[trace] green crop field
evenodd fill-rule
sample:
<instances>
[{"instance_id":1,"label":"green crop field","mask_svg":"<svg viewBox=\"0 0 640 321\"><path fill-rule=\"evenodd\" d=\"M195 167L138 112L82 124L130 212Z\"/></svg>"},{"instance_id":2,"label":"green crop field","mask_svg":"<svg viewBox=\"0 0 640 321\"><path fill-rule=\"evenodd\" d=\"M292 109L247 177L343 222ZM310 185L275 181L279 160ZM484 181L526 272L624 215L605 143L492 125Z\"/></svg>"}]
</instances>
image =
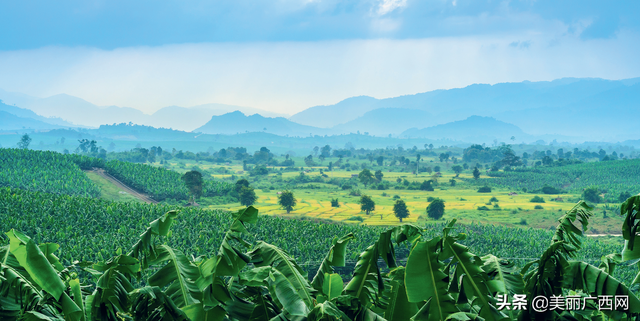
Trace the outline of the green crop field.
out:
<instances>
[{"instance_id":1,"label":"green crop field","mask_svg":"<svg viewBox=\"0 0 640 321\"><path fill-rule=\"evenodd\" d=\"M579 194L584 189L590 186L598 186L606 190L607 199L613 202L618 202L617 196L626 191L637 195L640 191L640 159L599 162L595 162L554 167L532 168L520 171L500 172L499 177L485 179L481 182L497 186L501 186L520 190L524 188L530 190L539 190L546 186L551 186Z\"/></svg>"},{"instance_id":2,"label":"green crop field","mask_svg":"<svg viewBox=\"0 0 640 321\"><path fill-rule=\"evenodd\" d=\"M173 230L181 231L167 241L173 246L195 256L210 254L216 250L230 218L228 211L178 207L128 202L120 202L26 191L17 189L0 188L0 229L6 231L13 228L33 237L38 243L47 242L58 243L66 249L60 259L67 263L77 260L93 261L110 257L118 248L127 249L150 221L171 209L180 209L180 218ZM290 219L262 214L259 223L250 227L252 239L277 244L294 256L300 263L313 265L329 248L333 237L354 233L357 238L349 248L349 259L353 260L371 243L383 229L364 225L346 224L317 224L322 221L307 219ZM469 234L469 245L479 254L491 253L503 257L520 259L539 256L553 235L552 231L521 227L507 227L473 223L475 224L458 224L457 230ZM581 258L593 262L599 261L600 256L619 251L619 243L603 242L587 237ZM432 236L441 232L444 223L428 223L425 235ZM557 211L552 220L557 220L563 213Z\"/></svg>"},{"instance_id":3,"label":"green crop field","mask_svg":"<svg viewBox=\"0 0 640 321\"><path fill-rule=\"evenodd\" d=\"M72 195L79 195L91 197L100 197L100 190L82 171L78 163L83 164L89 157L64 155L56 152L0 148L0 186L20 188L27 190Z\"/></svg>"},{"instance_id":4,"label":"green crop field","mask_svg":"<svg viewBox=\"0 0 640 321\"><path fill-rule=\"evenodd\" d=\"M388 189L379 190L375 184L366 188L353 177L359 172L340 169L322 172L327 176L321 178L320 167L308 168L303 176L310 181L305 183L297 179L301 171L281 171L277 168L267 176L249 176L238 164L220 165L203 162L182 161L165 164L167 168L184 171L196 166L212 177L225 179L246 177L256 189L257 200L256 204L264 214L293 217L306 217L335 220L355 224L378 225L396 225L400 223L391 211L396 197L405 201L411 214L405 222L430 222L426 215L427 199L431 197L443 199L446 207L444 219L456 218L459 222L468 223L502 224L510 226L523 225L545 229L555 226L557 214L567 210L581 198L581 187L593 185L599 178L599 186L611 189L613 194L620 190L636 191L636 182L632 182L638 161L597 162L559 167L542 167L533 169L529 172L499 172L505 176L493 177L483 176L476 182L468 169L458 175L446 169L448 163L436 163L444 169L438 177L425 173L413 174L374 166L372 170L381 169ZM591 234L618 234L622 218L617 210L618 202L611 204L596 204L596 214L592 221ZM583 175L577 181L589 182L581 185L576 183L559 194L544 194L539 190L546 185L556 186L551 180L576 174ZM277 193L284 189L292 190L299 201L292 212L288 214L277 203ZM360 210L359 197L350 195L355 187L361 194L372 196L377 208L369 216ZM414 189L414 185L435 178L434 191L425 191ZM241 204L212 204L209 209L240 209ZM345 190L329 182L338 179L353 187ZM478 188L484 185L493 186L492 193L478 193ZM536 196L542 197L546 203L534 203L529 200ZM331 207L330 199L339 199L340 208ZM601 173L609 170L611 174L605 179ZM533 182L524 193L527 179ZM450 186L449 181L455 178L457 186ZM235 174L217 174L222 171L227 171ZM629 188L615 187L629 184ZM489 202L494 196L498 201ZM407 182L397 183L398 179Z\"/></svg>"},{"instance_id":5,"label":"green crop field","mask_svg":"<svg viewBox=\"0 0 640 321\"><path fill-rule=\"evenodd\" d=\"M11 230L0 242L0 252L5 257L0 273L1 281L19 279L23 284L36 283L49 291L51 285L32 280L49 273L48 280L55 280L55 269L61 270L76 260L70 268L86 265L93 266L92 274L102 280L107 276L131 290L120 293L140 299L133 291L132 278L142 268L144 278L157 289L154 298L166 291L166 295L193 320L198 318L186 299L173 295L177 290L198 295L196 283L207 275L207 262L196 258L235 256L235 260L228 258L234 272L219 272L239 274L241 279L259 271L267 263L270 270L284 264L295 269L294 275L283 274L282 278L307 284L316 270L325 271L324 278L340 280L336 294L350 295L366 301L351 289L371 277L373 281L387 282L375 273L363 273L362 269L372 269L391 277L400 270L412 271L422 247L444 238L441 251L445 256L444 246L452 246L447 238L458 243L452 249L454 257L466 272L474 264L470 257L474 257L476 263L485 264L494 259L488 253L502 258L495 261L505 265L501 271L522 278L515 269L539 258L547 263L551 240L570 232L564 230L560 234L532 228L514 228L486 225L463 225L431 224L421 227L406 225L387 232L375 227L338 224L320 224L316 222L264 216L252 218L242 211L235 214L191 208L179 209L177 214L161 214L173 208L165 206L127 202L111 202L105 200L35 192L0 187L0 229ZM624 294L632 294L621 284L630 284L637 271L635 264L617 264L614 271L610 264L603 266L617 279L609 278L605 272L595 267L605 255L620 252L622 247L618 242L602 242L593 239L577 237L553 245L562 245L567 254L556 253L563 264L581 264L600 275ZM335 250L338 235L352 241L344 249L344 267L331 268L321 259L330 248ZM411 250L405 245L399 243L393 253L393 261L387 256L382 256L386 263L378 260L382 250L389 251L383 243L384 235L405 237L416 242ZM102 291L112 291L112 282L97 281L93 294L86 299L91 321L104 313L92 305ZM31 262L44 256L43 252L31 252L29 261L24 259L30 244L42 243L52 268L48 271L41 263L37 269ZM245 244L255 244L252 252L239 257L237 250L231 250L229 241L239 238L246 225L248 234L244 239ZM81 283L93 288L95 280L80 279L67 281L78 299ZM21 309L12 305L1 313L13 321ZM489 278L483 274L475 274L468 282L488 282ZM241 257L256 260L253 266L235 265ZM138 241L137 235L156 217L164 217L152 224ZM109 275L105 268L123 269L119 277ZM117 313L128 313L130 305L115 305ZM2 291L0 297L17 298L16 291ZM155 233L162 243L155 245L152 239L143 236ZM225 306L224 313L237 313L237 307ZM163 224L175 221L170 231L162 227L152 228ZM20 267L27 268L27 276L13 273ZM126 267L127 262L138 262L137 256L145 264ZM156 265L166 262L164 268L149 269L147 264ZM564 223L558 227L565 229L571 217L563 216ZM372 287L368 291L381 298L383 294ZM3 288L15 288L18 283L6 282ZM446 276L442 271L443 264L437 260L439 275ZM41 290L32 285L29 297ZM604 293L604 285L590 292ZM77 299L75 305L84 306L84 300ZM216 286L232 287L223 281ZM144 312L132 308L131 313L139 314ZM585 223L589 214L580 214ZM128 255L119 254L133 248ZM151 245L154 250L141 250ZM167 273L167 268L179 273ZM154 253L168 253L158 257ZM578 261L564 261L569 257ZM592 272L584 271L585 278ZM525 276L527 286L531 283ZM244 218L247 223L237 221ZM577 246L581 250L574 253ZM573 287L565 282L567 288Z\"/></svg>"},{"instance_id":6,"label":"green crop field","mask_svg":"<svg viewBox=\"0 0 640 321\"><path fill-rule=\"evenodd\" d=\"M0 305L4 296L15 301L21 292L45 307L52 317L60 303L46 303L47 285L36 282L39 272L49 280L60 280L76 307L86 307L89 320L105 319L108 314L142 320L151 318L139 304L163 298L168 305L155 309L157 315L185 315L194 320L206 319L201 314L212 313L238 320L249 318L238 305L222 297L214 299L228 302L223 306L208 299L200 303L197 298L206 298L209 284L259 305L251 293L271 293L264 298L278 298L286 282L299 282L301 297L308 296L311 317L324 304L336 304L336 310L345 308L343 299L362 306L367 311L387 316L392 306L384 302L390 293L418 293L410 289L416 282L405 281L404 275L427 283L429 275L438 275L450 295L459 296L465 283L501 282L494 274L492 264L501 264L500 271L523 281L515 288L535 286L535 274L570 290L576 286L589 294L608 293L608 287L616 287L620 293L633 294L624 284L632 285L638 267L627 257L622 264L615 255L625 247L622 237L584 237L572 226L589 223L589 233L620 233L622 225L631 228L617 212L619 204L606 204L594 209L595 217L582 205L574 207L580 196L580 187L567 188L568 193L545 195L532 188L526 194L516 180L508 181L505 175L474 180L470 173L411 174L401 170L388 170L365 186L351 170L337 169L331 172L317 166L302 171L279 168L262 169L262 175L236 165L220 165L203 162L183 162L146 165L54 154L53 159L68 165L61 173L72 171L95 186L100 193L98 198L59 189L49 193L11 187L0 187L0 229L8 232L0 241ZM205 193L198 208L169 205L177 202L166 196L179 190L184 200L188 192L181 179L182 173L193 169L203 171L206 184L216 184L213 193ZM143 192L164 196L169 202L157 205L137 202L98 175L81 171L92 167L104 168L126 184ZM257 196L255 205L260 211L233 203L215 203L223 193L237 193L233 182L246 177ZM427 218L426 209L432 198L443 199L446 205L444 217L436 221ZM535 262L562 269L569 279L560 282L540 273ZM293 190L297 204L289 214L277 203L279 191ZM411 215L401 224L391 211L397 198L404 200ZM359 195L369 195L377 207L368 215L360 210ZM40 254L52 265L48 270L42 265L36 270L25 257L30 247L32 260ZM593 289L568 282L600 277L604 283ZM0 317L16 321L20 308L12 304L8 309L0 310ZM614 174L606 184L617 184L628 171L612 170ZM134 303L117 303L103 295L119 290L120 298ZM38 165L49 159L37 154L30 164ZM489 294L474 294L491 302L497 290ZM339 252L337 261L326 256L329 250ZM31 286L27 292L13 291L21 284ZM551 176L554 171L544 168L535 174ZM81 285L93 290L91 295L81 295ZM491 193L478 192L483 185L492 186ZM272 301L273 311L288 311ZM358 295L357 287L363 287L370 295ZM388 249L392 241L398 241L411 240ZM327 283L313 276L321 270ZM323 282L336 287L336 291L324 289ZM465 310L465 304L457 304L450 309ZM534 261L533 270L519 270ZM30 159L23 152L15 155L19 159ZM338 199L340 207L332 207L331 199ZM392 290L401 283L407 290ZM302 293L314 283L316 290ZM73 315L67 310L71 303L59 313ZM171 231L162 226L171 221ZM268 281L259 281L265 271ZM34 298L41 292L43 299Z\"/></svg>"},{"instance_id":7,"label":"green crop field","mask_svg":"<svg viewBox=\"0 0 640 321\"><path fill-rule=\"evenodd\" d=\"M146 193L150 195L156 200L160 201L168 199L181 200L188 199L188 191L179 173L162 168L150 166L145 164L140 164L111 160L104 165L107 172L119 180L138 191ZM230 184L216 180L211 179L205 181L203 189L203 195L208 196L218 196L225 195L231 188Z\"/></svg>"}]
</instances>

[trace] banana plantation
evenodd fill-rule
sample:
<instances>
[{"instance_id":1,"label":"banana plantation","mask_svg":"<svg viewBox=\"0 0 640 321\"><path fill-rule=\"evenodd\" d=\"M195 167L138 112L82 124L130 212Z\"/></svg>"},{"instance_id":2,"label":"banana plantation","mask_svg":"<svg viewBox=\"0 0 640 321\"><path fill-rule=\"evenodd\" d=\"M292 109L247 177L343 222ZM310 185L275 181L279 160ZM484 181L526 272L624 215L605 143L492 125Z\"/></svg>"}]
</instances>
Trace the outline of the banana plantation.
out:
<instances>
[{"instance_id":1,"label":"banana plantation","mask_svg":"<svg viewBox=\"0 0 640 321\"><path fill-rule=\"evenodd\" d=\"M292 255L279 246L252 238L249 227L258 223L258 209L249 207L232 214L218 247L207 255L193 256L167 244L181 232L172 228L182 215L173 209L151 222L128 250L117 250L111 258L94 262L76 261L65 264L57 257L66 250L55 243L37 244L30 236L12 228L6 234L8 244L0 248L0 319L5 320L517 320L631 320L640 315L640 302L633 290L640 281L638 277L626 285L611 275L623 262L634 263L640 258L640 238L636 237L640 212L640 196L633 196L621 205L621 211L626 217L622 230L626 246L620 251L603 257L597 266L577 259L582 248L583 231L587 230L593 209L581 201L558 220L559 224L539 257L517 268L512 261L490 254L479 256L463 243L468 235L455 232L455 220L444 225L437 235L428 238L425 228L408 224L382 230L358 256L351 277L345 278L335 271L349 262L347 248L359 236L349 233L325 240L329 246L327 253L317 259L321 262L317 270L307 275ZM410 247L407 260L397 259L396 250L402 247ZM558 298L571 298L583 305L558 305ZM596 298L605 298L615 303L603 305ZM546 307L539 305L540 298L551 300Z\"/></svg>"}]
</instances>

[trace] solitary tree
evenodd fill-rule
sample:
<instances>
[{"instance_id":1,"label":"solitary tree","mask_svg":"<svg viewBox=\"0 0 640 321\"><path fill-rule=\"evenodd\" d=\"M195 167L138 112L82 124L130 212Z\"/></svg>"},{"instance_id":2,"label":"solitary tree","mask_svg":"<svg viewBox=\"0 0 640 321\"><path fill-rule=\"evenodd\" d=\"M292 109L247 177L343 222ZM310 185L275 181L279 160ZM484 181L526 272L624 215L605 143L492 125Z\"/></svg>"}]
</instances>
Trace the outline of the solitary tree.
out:
<instances>
[{"instance_id":1,"label":"solitary tree","mask_svg":"<svg viewBox=\"0 0 640 321\"><path fill-rule=\"evenodd\" d=\"M440 218L444 215L445 207L444 200L437 198L430 203L426 209L428 216L429 217L435 220L441 219Z\"/></svg>"},{"instance_id":2,"label":"solitary tree","mask_svg":"<svg viewBox=\"0 0 640 321\"><path fill-rule=\"evenodd\" d=\"M18 143L18 148L23 149L28 149L29 146L32 140L29 135L25 133L21 138L21 139Z\"/></svg>"},{"instance_id":3,"label":"solitary tree","mask_svg":"<svg viewBox=\"0 0 640 321\"><path fill-rule=\"evenodd\" d=\"M377 170L374 174L374 175L376 179L377 180L381 182L384 175L383 174L381 170Z\"/></svg>"},{"instance_id":4,"label":"solitary tree","mask_svg":"<svg viewBox=\"0 0 640 321\"><path fill-rule=\"evenodd\" d=\"M456 165L452 167L452 170L456 173L456 177L460 176L459 175L463 170L462 166L458 165Z\"/></svg>"},{"instance_id":5,"label":"solitary tree","mask_svg":"<svg viewBox=\"0 0 640 321\"><path fill-rule=\"evenodd\" d=\"M253 188L251 187L247 187L243 186L240 191L239 196L241 205L248 206L246 207L253 205L257 199L257 197Z\"/></svg>"},{"instance_id":6,"label":"solitary tree","mask_svg":"<svg viewBox=\"0 0 640 321\"><path fill-rule=\"evenodd\" d=\"M182 177L182 179L189 190L191 197L191 203L195 204L196 199L202 195L203 187L203 183L202 174L197 171L193 170L185 173Z\"/></svg>"},{"instance_id":7,"label":"solitary tree","mask_svg":"<svg viewBox=\"0 0 640 321\"><path fill-rule=\"evenodd\" d=\"M419 165L421 157L420 153L419 155L418 153L416 156L416 176L418 176L419 172Z\"/></svg>"},{"instance_id":8,"label":"solitary tree","mask_svg":"<svg viewBox=\"0 0 640 321\"><path fill-rule=\"evenodd\" d=\"M362 195L360 200L359 202L361 206L361 210L365 212L369 216L370 212L375 210L375 203L371 198L371 197L366 195Z\"/></svg>"},{"instance_id":9,"label":"solitary tree","mask_svg":"<svg viewBox=\"0 0 640 321\"><path fill-rule=\"evenodd\" d=\"M364 169L359 173L358 178L362 184L363 183L365 186L365 187L374 180L374 177L372 173L367 169Z\"/></svg>"},{"instance_id":10,"label":"solitary tree","mask_svg":"<svg viewBox=\"0 0 640 321\"><path fill-rule=\"evenodd\" d=\"M243 187L249 187L249 183L248 180L243 178L243 179L238 180L235 185L235 190L237 193L241 193L240 192Z\"/></svg>"},{"instance_id":11,"label":"solitary tree","mask_svg":"<svg viewBox=\"0 0 640 321\"><path fill-rule=\"evenodd\" d=\"M400 199L397 199L395 203L393 209L394 214L399 220L402 224L402 220L410 215L409 210L408 210L404 201Z\"/></svg>"},{"instance_id":12,"label":"solitary tree","mask_svg":"<svg viewBox=\"0 0 640 321\"><path fill-rule=\"evenodd\" d=\"M503 159L501 160L502 164L502 165L509 166L519 166L523 163L520 161L520 157L516 156L514 151L510 148L505 148L503 152Z\"/></svg>"},{"instance_id":13,"label":"solitary tree","mask_svg":"<svg viewBox=\"0 0 640 321\"><path fill-rule=\"evenodd\" d=\"M473 176L476 180L480 178L480 172L478 168L479 167L475 167L473 172Z\"/></svg>"},{"instance_id":14,"label":"solitary tree","mask_svg":"<svg viewBox=\"0 0 640 321\"><path fill-rule=\"evenodd\" d=\"M286 190L281 192L281 193L278 197L278 203L281 207L287 211L288 215L295 205L296 205L297 201L294 195L291 191Z\"/></svg>"}]
</instances>

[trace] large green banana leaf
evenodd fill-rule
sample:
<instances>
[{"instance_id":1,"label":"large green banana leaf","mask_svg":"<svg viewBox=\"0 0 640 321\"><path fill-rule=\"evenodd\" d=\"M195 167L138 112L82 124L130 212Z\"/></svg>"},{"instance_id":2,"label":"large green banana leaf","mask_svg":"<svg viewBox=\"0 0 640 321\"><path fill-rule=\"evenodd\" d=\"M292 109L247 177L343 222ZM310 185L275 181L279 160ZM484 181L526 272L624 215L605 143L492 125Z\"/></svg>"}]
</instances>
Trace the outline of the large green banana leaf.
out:
<instances>
[{"instance_id":1,"label":"large green banana leaf","mask_svg":"<svg viewBox=\"0 0 640 321\"><path fill-rule=\"evenodd\" d=\"M157 286L164 289L165 294L180 308L199 303L202 296L195 282L200 276L200 271L183 253L166 245L159 245L155 247L156 258L149 263L153 265L165 263L163 267L151 276L148 281L151 286Z\"/></svg>"},{"instance_id":2,"label":"large green banana leaf","mask_svg":"<svg viewBox=\"0 0 640 321\"><path fill-rule=\"evenodd\" d=\"M313 292L316 292L310 285L307 279L303 274L304 273L302 269L289 254L285 251L277 247L259 240L254 249L250 254L256 267L271 266L286 278L286 283L290 285L295 290L299 297L305 305L307 309L311 310L314 306ZM277 273L271 279L278 277L277 281L281 282Z\"/></svg>"},{"instance_id":3,"label":"large green banana leaf","mask_svg":"<svg viewBox=\"0 0 640 321\"><path fill-rule=\"evenodd\" d=\"M332 275L334 272L333 266L337 266L340 267L345 265L346 250L348 242L356 238L352 233L350 233L340 238L333 238L332 245L327 255L324 259L312 281L310 286L319 291L323 291L325 276L327 274Z\"/></svg>"},{"instance_id":4,"label":"large green banana leaf","mask_svg":"<svg viewBox=\"0 0 640 321\"><path fill-rule=\"evenodd\" d=\"M407 296L405 282L405 267L397 267L389 272L388 275L390 286L386 289L384 294L387 299L387 303L384 309L384 318L390 321L408 321L418 312L418 305L415 303L409 302Z\"/></svg>"},{"instance_id":5,"label":"large green banana leaf","mask_svg":"<svg viewBox=\"0 0 640 321\"><path fill-rule=\"evenodd\" d=\"M405 284L408 301L416 303L424 301L429 302L419 310L418 314L422 316L427 316L428 318L419 317L420 320L438 320L443 321L450 315L459 311L452 296L447 291L449 276L443 272L444 265L439 259L439 252L442 247L442 241L441 237L436 237L428 241L422 241L417 243L412 250L408 259L405 274Z\"/></svg>"}]
</instances>

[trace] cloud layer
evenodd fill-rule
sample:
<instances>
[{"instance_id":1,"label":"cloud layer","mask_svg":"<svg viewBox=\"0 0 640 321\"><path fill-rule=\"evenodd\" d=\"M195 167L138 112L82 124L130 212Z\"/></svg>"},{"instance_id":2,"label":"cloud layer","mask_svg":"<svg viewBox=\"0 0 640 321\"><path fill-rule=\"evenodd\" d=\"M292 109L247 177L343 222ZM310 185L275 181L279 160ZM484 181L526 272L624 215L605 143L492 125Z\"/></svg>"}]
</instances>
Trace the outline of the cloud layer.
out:
<instances>
[{"instance_id":1,"label":"cloud layer","mask_svg":"<svg viewBox=\"0 0 640 321\"><path fill-rule=\"evenodd\" d=\"M562 77L598 77L617 79L640 76L640 63L636 57L640 47L640 1L542 0L497 1L493 0L375 0L183 1L72 0L63 2L37 1L5 1L0 4L0 12L6 13L0 21L0 88L42 97L63 93L80 97L97 104L127 106L150 112L169 105L189 106L213 102L249 106L291 114L313 105L330 104L351 96L366 95L381 98L464 86L474 83L549 80Z\"/></svg>"},{"instance_id":2,"label":"cloud layer","mask_svg":"<svg viewBox=\"0 0 640 321\"><path fill-rule=\"evenodd\" d=\"M545 24L559 23L572 27L586 26L582 39L611 38L622 30L640 31L640 2L634 0L618 1L584 0L516 0L512 1L480 0L283 0L274 1L254 0L219 0L215 1L195 0L140 1L118 0L84 0L54 1L37 0L33 1L0 1L0 12L4 13L0 23L0 50L30 49L53 45L68 46L86 46L108 49L136 46L156 46L180 43L282 41L312 41L390 38L398 39L484 35L496 33L544 29Z\"/></svg>"},{"instance_id":3,"label":"cloud layer","mask_svg":"<svg viewBox=\"0 0 640 321\"><path fill-rule=\"evenodd\" d=\"M79 47L52 47L30 50L0 52L0 88L43 97L64 93L80 97L99 105L115 105L133 107L149 112L171 105L190 106L213 102L249 106L290 114L314 105L331 104L350 96L365 95L381 98L464 86L474 83L491 83L528 80L535 81L569 77L599 77L611 79L631 78L640 75L640 63L634 53L640 48L636 34L622 34L615 38L584 41L575 37L547 37L531 34L494 37L451 37L411 40L343 40L339 41L188 44L153 47L136 47L107 50Z\"/></svg>"}]
</instances>

